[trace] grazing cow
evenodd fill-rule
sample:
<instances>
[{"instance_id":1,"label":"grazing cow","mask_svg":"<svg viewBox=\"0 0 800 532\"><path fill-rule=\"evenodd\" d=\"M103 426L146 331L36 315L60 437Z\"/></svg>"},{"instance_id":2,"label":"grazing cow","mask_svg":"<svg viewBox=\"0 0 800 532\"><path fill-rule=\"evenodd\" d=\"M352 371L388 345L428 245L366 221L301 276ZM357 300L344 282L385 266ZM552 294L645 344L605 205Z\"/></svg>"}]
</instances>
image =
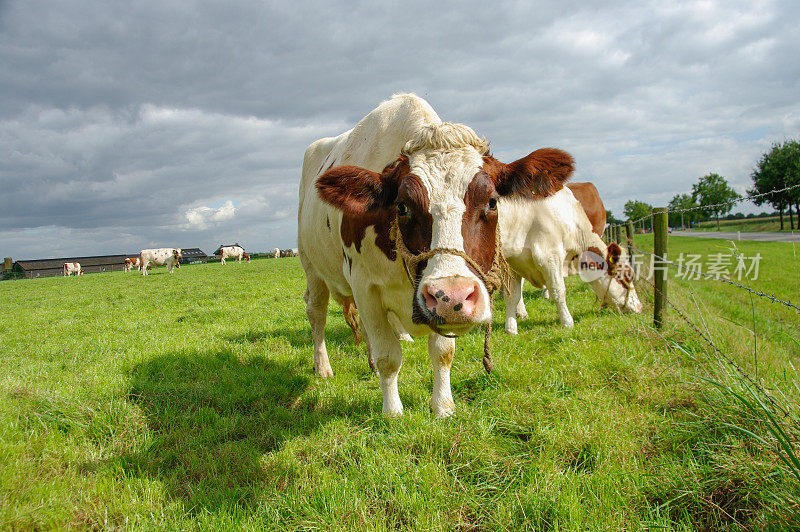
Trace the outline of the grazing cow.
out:
<instances>
[{"instance_id":1,"label":"grazing cow","mask_svg":"<svg viewBox=\"0 0 800 532\"><path fill-rule=\"evenodd\" d=\"M546 195L559 190L572 171L572 158L562 150L540 149L513 163L503 164L488 154L488 143L467 126L442 122L428 103L417 96L405 94L382 103L351 130L333 138L320 139L309 146L305 153L300 189L298 247L307 279L307 314L312 330L315 372L324 378L333 375L323 337L330 295L347 309L357 306L368 347L377 364L385 414L400 415L403 409L398 390L398 375L402 362L402 349L394 330L400 328L414 336L428 335L428 348L434 374L431 407L437 417L451 415L455 409L450 387L450 368L455 352L455 337L491 320L490 289L494 287L499 262L496 251L498 197ZM353 328L355 316L344 313Z\"/></svg>"},{"instance_id":2,"label":"grazing cow","mask_svg":"<svg viewBox=\"0 0 800 532\"><path fill-rule=\"evenodd\" d=\"M633 285L633 271L623 250L616 244L606 245L593 227L604 228L605 222L596 226L586 213L598 213L598 203L605 219L605 210L594 186L587 183L581 189L586 205L578 201L571 187L565 187L550 197L533 199L513 197L501 199L500 222L504 256L512 270L509 292L506 296L506 331L511 334L517 334L517 314L526 317L521 297L523 278L538 287L546 286L556 304L562 324L566 327L573 327L574 321L566 305L564 277L578 272L579 267L588 274L584 276L603 305L611 305L623 312L641 312L642 307ZM587 268L593 269L596 273L588 273Z\"/></svg>"},{"instance_id":3,"label":"grazing cow","mask_svg":"<svg viewBox=\"0 0 800 532\"><path fill-rule=\"evenodd\" d=\"M139 257L135 257L131 258L125 258L124 271L127 272L131 271L135 267L138 272L141 268L141 262Z\"/></svg>"},{"instance_id":4,"label":"grazing cow","mask_svg":"<svg viewBox=\"0 0 800 532\"><path fill-rule=\"evenodd\" d=\"M278 248L274 248L271 253L271 257L274 258L279 258L281 250Z\"/></svg>"},{"instance_id":5,"label":"grazing cow","mask_svg":"<svg viewBox=\"0 0 800 532\"><path fill-rule=\"evenodd\" d=\"M220 261L223 266L227 258L238 259L239 264L244 258L249 264L250 260L249 256L242 247L238 245L232 246L222 246L218 249L216 254L220 256Z\"/></svg>"},{"instance_id":6,"label":"grazing cow","mask_svg":"<svg viewBox=\"0 0 800 532\"><path fill-rule=\"evenodd\" d=\"M82 269L80 263L76 262L63 263L63 276L70 276L74 273L76 276L83 275Z\"/></svg>"},{"instance_id":7,"label":"grazing cow","mask_svg":"<svg viewBox=\"0 0 800 532\"><path fill-rule=\"evenodd\" d=\"M148 268L151 266L167 266L169 273L173 273L173 269L176 265L180 268L179 262L182 257L180 248L159 248L157 249L148 249L140 251L140 259L142 274L144 276L148 275Z\"/></svg>"}]
</instances>

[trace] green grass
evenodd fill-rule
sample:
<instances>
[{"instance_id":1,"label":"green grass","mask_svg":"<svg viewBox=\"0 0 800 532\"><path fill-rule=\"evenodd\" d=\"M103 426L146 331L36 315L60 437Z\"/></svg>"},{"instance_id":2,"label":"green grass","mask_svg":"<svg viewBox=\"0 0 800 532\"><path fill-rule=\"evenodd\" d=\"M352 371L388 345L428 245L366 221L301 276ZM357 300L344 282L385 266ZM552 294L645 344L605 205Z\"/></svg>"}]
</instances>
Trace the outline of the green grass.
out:
<instances>
[{"instance_id":1,"label":"green grass","mask_svg":"<svg viewBox=\"0 0 800 532\"><path fill-rule=\"evenodd\" d=\"M780 220L778 216L770 217L733 220L720 220L719 226L719 230L725 232L733 232L737 231L748 232L780 232ZM706 231L717 231L717 222L713 220L701 222L695 224L695 230ZM784 215L784 232L791 232L788 215ZM793 220L796 220L796 215L793 214Z\"/></svg>"},{"instance_id":2,"label":"green grass","mask_svg":"<svg viewBox=\"0 0 800 532\"><path fill-rule=\"evenodd\" d=\"M187 266L170 276L160 268L147 277L121 273L0 282L0 529L121 528L125 529L428 530L693 530L780 529L800 525L798 484L771 446L768 428L743 414L720 414L727 400L705 381L718 367L704 342L672 314L663 334L650 328L651 315L623 316L598 309L592 293L575 278L568 280L568 301L577 325L571 332L560 328L555 307L532 290L525 291L530 320L521 321L517 338L502 333L503 302L498 299L492 343L495 371L486 376L481 364L483 333L478 330L458 340L452 380L458 415L446 420L433 420L428 407L432 377L424 339L405 346L399 391L407 412L399 420L382 417L379 381L368 370L364 346L355 347L339 307L331 303L326 335L335 377L325 381L315 378L303 301L304 277L297 258L237 264ZM673 283L676 300L696 319L685 284L693 287L715 341L750 371L754 372L749 299L719 283ZM758 377L796 406L797 314L757 300ZM742 252L765 252L758 288L795 299L790 243L739 243ZM717 251L709 240L675 238L670 245ZM730 426L742 423L764 442ZM648 235L637 236L637 246L648 247Z\"/></svg>"}]
</instances>

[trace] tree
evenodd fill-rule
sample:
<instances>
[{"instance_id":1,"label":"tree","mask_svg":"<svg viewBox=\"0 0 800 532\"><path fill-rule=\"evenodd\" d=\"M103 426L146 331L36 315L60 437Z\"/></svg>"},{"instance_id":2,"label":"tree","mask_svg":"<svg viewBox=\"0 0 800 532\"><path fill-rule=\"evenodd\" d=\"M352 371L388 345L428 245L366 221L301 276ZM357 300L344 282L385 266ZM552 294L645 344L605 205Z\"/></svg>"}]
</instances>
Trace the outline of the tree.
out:
<instances>
[{"instance_id":1,"label":"tree","mask_svg":"<svg viewBox=\"0 0 800 532\"><path fill-rule=\"evenodd\" d=\"M698 220L700 216L699 210L694 210L682 213L673 211L695 208L699 206L692 198L691 194L676 194L668 204L669 216L668 224L672 227L685 227L686 225L691 226L691 222Z\"/></svg>"},{"instance_id":2,"label":"tree","mask_svg":"<svg viewBox=\"0 0 800 532\"><path fill-rule=\"evenodd\" d=\"M732 209L733 205L729 203L742 197L736 191L731 188L723 177L715 173L712 173L700 178L698 182L692 186L692 200L698 202L703 212L708 216L713 216L716 218L718 231L720 230L719 223L719 217L727 213Z\"/></svg>"},{"instance_id":3,"label":"tree","mask_svg":"<svg viewBox=\"0 0 800 532\"><path fill-rule=\"evenodd\" d=\"M747 191L751 194L762 194L781 189L800 183L800 143L795 140L773 144L769 152L763 154L752 173L753 187ZM798 228L800 228L800 186L796 189L774 194L769 194L753 200L757 206L767 202L778 211L780 216L780 229L784 230L783 209L789 207L790 228L795 228L790 207L794 205L798 220Z\"/></svg>"},{"instance_id":4,"label":"tree","mask_svg":"<svg viewBox=\"0 0 800 532\"><path fill-rule=\"evenodd\" d=\"M616 218L610 210L606 210L606 219L607 223L614 225L618 224L623 223L623 220L620 220Z\"/></svg>"},{"instance_id":5,"label":"tree","mask_svg":"<svg viewBox=\"0 0 800 532\"><path fill-rule=\"evenodd\" d=\"M646 203L635 200L630 200L625 204L623 212L629 220L636 220L651 215L653 211L653 207ZM652 228L652 217L643 220L643 225Z\"/></svg>"}]
</instances>

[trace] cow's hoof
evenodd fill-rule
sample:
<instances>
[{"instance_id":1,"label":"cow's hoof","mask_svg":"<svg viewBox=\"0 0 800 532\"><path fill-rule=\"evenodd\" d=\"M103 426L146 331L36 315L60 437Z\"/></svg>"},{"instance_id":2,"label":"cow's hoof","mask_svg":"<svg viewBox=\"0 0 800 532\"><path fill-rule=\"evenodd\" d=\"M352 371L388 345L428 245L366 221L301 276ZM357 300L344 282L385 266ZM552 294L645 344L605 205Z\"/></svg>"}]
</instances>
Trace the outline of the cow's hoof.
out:
<instances>
[{"instance_id":1,"label":"cow's hoof","mask_svg":"<svg viewBox=\"0 0 800 532\"><path fill-rule=\"evenodd\" d=\"M398 340L404 342L413 342L414 341L410 334L406 333L402 333L398 336Z\"/></svg>"},{"instance_id":2,"label":"cow's hoof","mask_svg":"<svg viewBox=\"0 0 800 532\"><path fill-rule=\"evenodd\" d=\"M570 329L574 328L574 322L572 318L568 319L570 320L564 320L562 324L565 328Z\"/></svg>"},{"instance_id":3,"label":"cow's hoof","mask_svg":"<svg viewBox=\"0 0 800 532\"><path fill-rule=\"evenodd\" d=\"M505 331L510 335L517 335L518 333L518 329L517 322L515 321L507 320L505 326Z\"/></svg>"},{"instance_id":4,"label":"cow's hoof","mask_svg":"<svg viewBox=\"0 0 800 532\"><path fill-rule=\"evenodd\" d=\"M522 312L518 311L517 314L517 319L520 320L527 320L529 317L527 311Z\"/></svg>"},{"instance_id":5,"label":"cow's hoof","mask_svg":"<svg viewBox=\"0 0 800 532\"><path fill-rule=\"evenodd\" d=\"M450 417L455 414L455 405L452 400L442 405L432 405L432 410L435 418L442 419Z\"/></svg>"}]
</instances>

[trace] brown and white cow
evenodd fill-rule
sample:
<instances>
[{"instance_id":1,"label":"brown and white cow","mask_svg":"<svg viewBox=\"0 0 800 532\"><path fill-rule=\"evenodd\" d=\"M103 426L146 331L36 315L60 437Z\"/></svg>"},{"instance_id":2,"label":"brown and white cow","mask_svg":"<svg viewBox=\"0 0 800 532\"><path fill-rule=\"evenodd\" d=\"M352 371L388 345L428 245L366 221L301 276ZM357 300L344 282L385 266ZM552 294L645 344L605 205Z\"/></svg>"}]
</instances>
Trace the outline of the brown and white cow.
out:
<instances>
[{"instance_id":1,"label":"brown and white cow","mask_svg":"<svg viewBox=\"0 0 800 532\"><path fill-rule=\"evenodd\" d=\"M306 151L300 188L298 247L307 282L306 299L314 346L314 368L321 377L333 375L323 337L329 296L349 308L353 301L358 309L368 346L377 363L385 413L398 416L403 409L398 390L398 375L402 362L402 349L393 329L400 328L414 336L428 335L428 349L434 372L431 406L435 416L447 416L455 411L450 386L450 368L455 351L455 337L491 320L490 297L482 277L460 253L467 255L484 273L490 270L495 255L498 199L502 196L546 195L559 189L572 171L572 158L565 152L552 149L538 150L513 163L504 164L488 155L488 143L467 126L442 122L428 103L415 95L403 94L382 103L351 130L339 136L315 141ZM433 249L434 254L418 264L415 272L400 255L391 227L396 223L404 246L415 256Z\"/></svg>"},{"instance_id":2,"label":"brown and white cow","mask_svg":"<svg viewBox=\"0 0 800 532\"><path fill-rule=\"evenodd\" d=\"M274 248L271 253L271 257L274 258L279 258L280 256L281 250L278 248Z\"/></svg>"},{"instance_id":3,"label":"brown and white cow","mask_svg":"<svg viewBox=\"0 0 800 532\"><path fill-rule=\"evenodd\" d=\"M572 327L574 322L567 306L564 277L577 273L583 260L583 277L604 305L612 306L623 312L641 312L642 307L633 285L633 271L623 250L616 244L606 245L600 237L605 224L605 210L595 187L590 183L581 183L576 187L565 187L549 197L535 199L515 197L501 199L500 218L503 252L512 271L509 293L506 297L506 331L511 334L517 334L517 316L527 317L522 300L523 277L539 288L546 286L557 307L562 325ZM577 201L574 191L577 187L584 202ZM602 208L602 223L599 219L598 210Z\"/></svg>"},{"instance_id":4,"label":"brown and white cow","mask_svg":"<svg viewBox=\"0 0 800 532\"><path fill-rule=\"evenodd\" d=\"M182 257L180 248L158 248L156 249L148 249L140 251L140 259L142 274L144 276L148 275L148 268L151 266L166 266L171 274L176 265L180 267L179 261Z\"/></svg>"},{"instance_id":5,"label":"brown and white cow","mask_svg":"<svg viewBox=\"0 0 800 532\"><path fill-rule=\"evenodd\" d=\"M141 268L141 262L139 257L134 257L130 258L125 258L124 271L128 272L135 268L138 272Z\"/></svg>"},{"instance_id":6,"label":"brown and white cow","mask_svg":"<svg viewBox=\"0 0 800 532\"><path fill-rule=\"evenodd\" d=\"M76 262L63 263L63 276L70 276L74 273L76 276L83 275L83 272L80 263Z\"/></svg>"},{"instance_id":7,"label":"brown and white cow","mask_svg":"<svg viewBox=\"0 0 800 532\"><path fill-rule=\"evenodd\" d=\"M242 247L238 245L232 246L222 246L218 249L218 253L220 257L220 261L223 266L226 259L230 258L234 259L238 259L239 264L244 258L249 264L250 260L249 256Z\"/></svg>"}]
</instances>

